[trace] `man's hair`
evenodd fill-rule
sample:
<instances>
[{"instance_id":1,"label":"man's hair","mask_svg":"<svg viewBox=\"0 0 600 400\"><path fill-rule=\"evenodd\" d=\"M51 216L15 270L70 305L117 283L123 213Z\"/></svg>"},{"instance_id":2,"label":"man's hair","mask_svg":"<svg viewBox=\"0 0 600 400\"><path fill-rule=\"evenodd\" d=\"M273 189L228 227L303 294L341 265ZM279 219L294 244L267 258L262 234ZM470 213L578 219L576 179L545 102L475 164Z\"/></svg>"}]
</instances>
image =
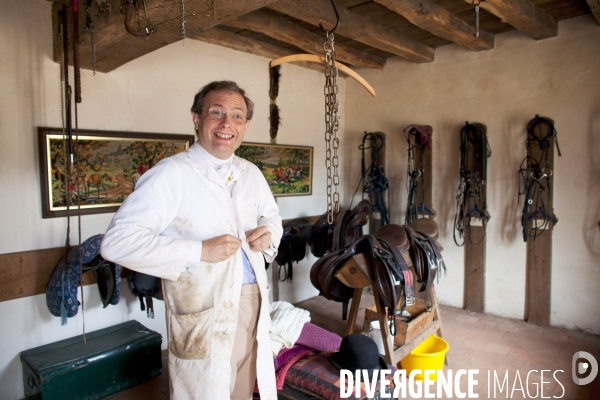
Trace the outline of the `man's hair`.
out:
<instances>
[{"instance_id":1,"label":"man's hair","mask_svg":"<svg viewBox=\"0 0 600 400\"><path fill-rule=\"evenodd\" d=\"M251 121L253 114L254 104L245 94L245 90L239 87L236 82L230 81L213 81L201 88L199 92L195 95L193 104L191 108L191 112L200 115L203 108L203 102L207 94L212 91L232 91L240 94L243 98L247 108L247 119Z\"/></svg>"}]
</instances>

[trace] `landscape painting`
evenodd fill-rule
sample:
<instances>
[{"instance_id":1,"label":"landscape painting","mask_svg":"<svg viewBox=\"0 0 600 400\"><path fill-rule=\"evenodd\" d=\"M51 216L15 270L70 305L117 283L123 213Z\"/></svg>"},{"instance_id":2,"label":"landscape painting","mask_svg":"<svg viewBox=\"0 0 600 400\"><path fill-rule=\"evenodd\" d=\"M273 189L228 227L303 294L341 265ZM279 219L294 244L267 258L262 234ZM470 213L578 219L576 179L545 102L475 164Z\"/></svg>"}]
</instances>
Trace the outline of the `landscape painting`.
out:
<instances>
[{"instance_id":1,"label":"landscape painting","mask_svg":"<svg viewBox=\"0 0 600 400\"><path fill-rule=\"evenodd\" d=\"M237 155L255 164L261 171L265 177L274 196L287 196L308 195L312 195L312 177L313 147L279 145L248 143L243 143L236 152Z\"/></svg>"},{"instance_id":2,"label":"landscape painting","mask_svg":"<svg viewBox=\"0 0 600 400\"><path fill-rule=\"evenodd\" d=\"M77 135L73 132L71 146L67 135L63 135L62 129L52 128L38 128L40 151L40 163L42 180L42 214L44 218L59 217L68 215L104 213L116 211L126 198L133 190L136 182L145 172L161 160L188 149L194 141L194 135L142 133L136 132L118 132L78 130ZM70 147L78 163L67 163ZM66 193L66 182L69 182L70 195L68 200ZM74 164L78 164L78 175ZM67 200L69 209L67 213Z\"/></svg>"}]
</instances>

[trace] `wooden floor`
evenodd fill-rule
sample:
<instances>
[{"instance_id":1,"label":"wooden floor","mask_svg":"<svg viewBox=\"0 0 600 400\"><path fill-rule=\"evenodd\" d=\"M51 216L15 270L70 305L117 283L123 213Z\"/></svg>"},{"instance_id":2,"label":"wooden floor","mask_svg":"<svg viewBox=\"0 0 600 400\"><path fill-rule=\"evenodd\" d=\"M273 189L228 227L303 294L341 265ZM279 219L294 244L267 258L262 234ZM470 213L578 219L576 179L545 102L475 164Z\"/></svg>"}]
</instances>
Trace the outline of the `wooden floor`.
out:
<instances>
[{"instance_id":1,"label":"wooden floor","mask_svg":"<svg viewBox=\"0 0 600 400\"><path fill-rule=\"evenodd\" d=\"M450 346L448 357L450 364L447 368L455 371L461 369L479 369L478 382L475 392L479 394L480 399L494 398L493 386L494 372L502 381L508 371L508 382L511 389L515 387L511 398L506 395L506 386L502 394L498 391L495 398L507 399L541 398L540 387L540 370L565 371L556 373L556 381L550 372L544 372L543 397L579 400L600 400L600 375L591 384L584 386L575 385L571 377L571 364L574 353L578 351L586 351L600 360L600 336L551 327L540 327L521 321L483 314L474 313L453 307L441 306L441 313L444 329L444 335ZM326 329L342 334L345 326L341 318L341 304L329 301L321 297L314 297L296 305L310 311L312 322ZM110 397L111 400L169 400L168 376L165 359L163 365L163 373L160 377ZM361 301L361 310L357 319L357 332L361 331L365 308L373 304L373 297L365 292ZM492 380L488 390L488 370ZM529 388L527 388L527 377L529 373ZM519 377L524 391L520 390ZM467 387L464 382L461 387Z\"/></svg>"}]
</instances>

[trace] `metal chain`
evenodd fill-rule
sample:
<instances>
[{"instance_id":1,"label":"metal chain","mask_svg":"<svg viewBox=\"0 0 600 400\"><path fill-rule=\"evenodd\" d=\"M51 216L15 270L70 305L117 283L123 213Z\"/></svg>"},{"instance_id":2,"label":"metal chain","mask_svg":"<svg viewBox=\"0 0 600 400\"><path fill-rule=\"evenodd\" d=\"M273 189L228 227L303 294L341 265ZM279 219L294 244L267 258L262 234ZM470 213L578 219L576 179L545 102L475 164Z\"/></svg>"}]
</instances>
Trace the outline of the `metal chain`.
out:
<instances>
[{"instance_id":1,"label":"metal chain","mask_svg":"<svg viewBox=\"0 0 600 400\"><path fill-rule=\"evenodd\" d=\"M186 35L185 26L185 15L184 0L180 0L180 37L184 40Z\"/></svg>"},{"instance_id":2,"label":"metal chain","mask_svg":"<svg viewBox=\"0 0 600 400\"><path fill-rule=\"evenodd\" d=\"M326 42L324 43L325 59L325 73L326 81L324 89L325 101L325 116L326 130L325 134L326 150L326 160L325 164L327 172L327 216L329 224L333 224L334 220L333 215L335 204L335 213L339 213L339 195L338 191L339 181L339 175L338 171L339 163L339 159L337 155L337 151L339 147L339 140L337 136L337 132L339 127L339 118L338 114L339 104L337 97L339 90L337 83L338 70L336 64L336 54L334 46L334 36L332 32L326 30ZM332 194L332 183L336 190ZM333 177L331 169L333 165Z\"/></svg>"}]
</instances>

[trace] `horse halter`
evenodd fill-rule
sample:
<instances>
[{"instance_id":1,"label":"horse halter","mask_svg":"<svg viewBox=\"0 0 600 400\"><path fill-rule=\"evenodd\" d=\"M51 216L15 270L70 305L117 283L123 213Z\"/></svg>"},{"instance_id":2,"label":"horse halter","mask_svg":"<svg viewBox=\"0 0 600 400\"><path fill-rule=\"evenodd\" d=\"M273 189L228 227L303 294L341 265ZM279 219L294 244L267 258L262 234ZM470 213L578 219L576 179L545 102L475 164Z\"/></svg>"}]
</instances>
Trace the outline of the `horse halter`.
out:
<instances>
[{"instance_id":1,"label":"horse halter","mask_svg":"<svg viewBox=\"0 0 600 400\"><path fill-rule=\"evenodd\" d=\"M390 223L390 213L386 204L390 204L389 182L385 174L381 159L380 153L385 146L385 138L377 132L373 133L365 132L363 136L362 144L358 146L362 153L361 164L361 170L362 172L361 181L363 185L363 195L366 193L372 203L371 210L379 212L381 216L381 227ZM367 167L365 159L365 150L372 149L371 164ZM370 231L373 232L375 227L370 225ZM385 197L385 192L387 192L387 203Z\"/></svg>"},{"instance_id":2,"label":"horse halter","mask_svg":"<svg viewBox=\"0 0 600 400\"><path fill-rule=\"evenodd\" d=\"M491 156L492 152L488 142L486 128L483 124L466 122L460 133L461 141L460 150L461 154L460 175L456 198L457 201L453 235L455 243L459 246L465 245L465 232L469 230L471 226L472 218L481 219L484 230L490 218L487 208L484 188L487 177L487 158Z\"/></svg>"},{"instance_id":3,"label":"horse halter","mask_svg":"<svg viewBox=\"0 0 600 400\"><path fill-rule=\"evenodd\" d=\"M423 167L423 157L426 149L431 149L432 128L428 125L411 125L405 128L403 132L409 131L405 136L408 144L408 160L407 173L408 175L407 188L408 195L405 219L405 225L409 224L414 220L418 219L420 215L425 216L435 216L435 212L429 209L425 204L425 171ZM419 163L417 170L413 170L413 161L417 152ZM421 191L421 204L417 204L418 200L418 194L419 188Z\"/></svg>"},{"instance_id":4,"label":"horse halter","mask_svg":"<svg viewBox=\"0 0 600 400\"><path fill-rule=\"evenodd\" d=\"M518 203L521 195L525 196L522 219L523 238L526 243L529 237L535 238L541 235L551 222L555 225L559 220L554 216L553 210L547 210L550 200L552 170L549 163L549 155L550 141L554 138L559 156L561 156L555 127L550 119L536 115L527 125L527 137L526 141L527 155L521 163L519 170L519 182ZM540 152L539 159L533 156L534 147L537 142Z\"/></svg>"}]
</instances>

